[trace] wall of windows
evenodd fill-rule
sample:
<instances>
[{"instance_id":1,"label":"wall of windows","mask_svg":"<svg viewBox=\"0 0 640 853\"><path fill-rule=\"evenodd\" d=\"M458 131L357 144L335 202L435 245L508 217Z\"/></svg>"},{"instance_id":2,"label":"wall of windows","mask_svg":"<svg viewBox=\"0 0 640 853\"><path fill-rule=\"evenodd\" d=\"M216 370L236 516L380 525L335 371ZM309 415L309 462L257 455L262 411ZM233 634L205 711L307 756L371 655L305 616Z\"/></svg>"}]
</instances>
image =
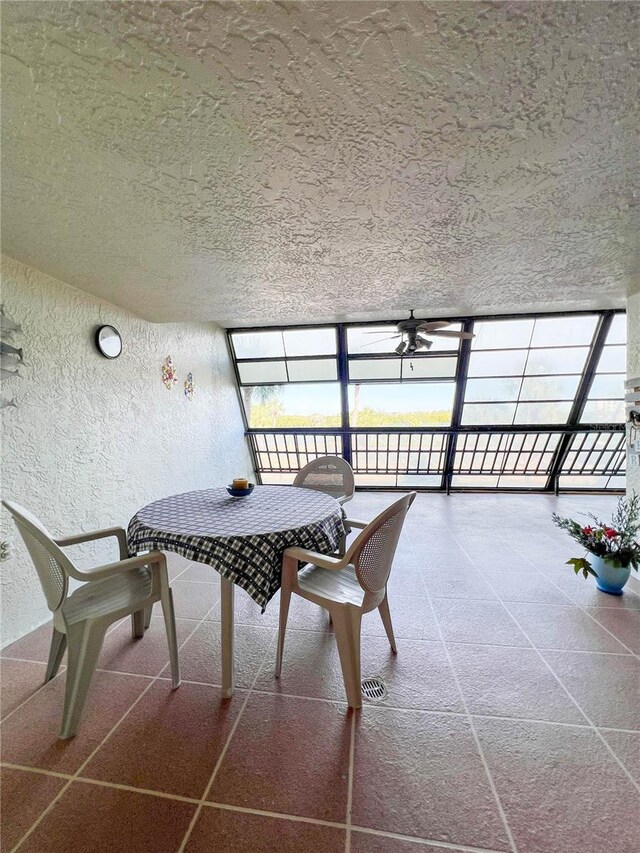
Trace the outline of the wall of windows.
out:
<instances>
[{"instance_id":1,"label":"wall of windows","mask_svg":"<svg viewBox=\"0 0 640 853\"><path fill-rule=\"evenodd\" d=\"M448 329L474 332L473 340L434 336L431 349L401 358L393 352L400 340L394 323L360 324L228 331L243 406L248 439L259 476L264 483L290 483L299 468L317 455L340 454L352 464L359 487L380 488L561 490L624 488L624 384L626 329L624 313L604 312L481 318L457 318Z\"/></svg>"}]
</instances>

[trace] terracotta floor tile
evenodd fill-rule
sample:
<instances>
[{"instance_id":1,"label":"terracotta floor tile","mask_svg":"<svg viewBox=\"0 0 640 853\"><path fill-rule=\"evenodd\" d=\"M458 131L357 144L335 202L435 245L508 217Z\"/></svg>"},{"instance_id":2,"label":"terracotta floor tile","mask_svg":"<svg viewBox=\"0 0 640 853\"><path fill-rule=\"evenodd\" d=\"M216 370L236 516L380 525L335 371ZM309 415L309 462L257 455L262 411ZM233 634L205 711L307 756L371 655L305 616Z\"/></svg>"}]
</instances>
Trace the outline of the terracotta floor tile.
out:
<instances>
[{"instance_id":1,"label":"terracotta floor tile","mask_svg":"<svg viewBox=\"0 0 640 853\"><path fill-rule=\"evenodd\" d=\"M345 706L290 697L253 694L249 700L208 796L209 801L325 820L344 821L346 816L351 718Z\"/></svg>"},{"instance_id":2,"label":"terracotta floor tile","mask_svg":"<svg viewBox=\"0 0 640 853\"><path fill-rule=\"evenodd\" d=\"M48 659L52 633L52 622L49 621L3 649L1 653L2 658L7 657L34 661L38 661L46 663Z\"/></svg>"},{"instance_id":3,"label":"terracotta floor tile","mask_svg":"<svg viewBox=\"0 0 640 853\"><path fill-rule=\"evenodd\" d=\"M66 780L58 777L3 767L0 771L0 781L2 800L2 808L0 820L0 849L10 851L42 813L66 783Z\"/></svg>"},{"instance_id":4,"label":"terracotta floor tile","mask_svg":"<svg viewBox=\"0 0 640 853\"><path fill-rule=\"evenodd\" d=\"M461 717L367 707L357 716L352 821L356 825L452 843L469 844L503 850L508 849L508 840L467 720Z\"/></svg>"},{"instance_id":5,"label":"terracotta floor tile","mask_svg":"<svg viewBox=\"0 0 640 853\"><path fill-rule=\"evenodd\" d=\"M188 559L174 552L164 552L167 560L168 572L169 579L172 580L181 574L192 563Z\"/></svg>"},{"instance_id":6,"label":"terracotta floor tile","mask_svg":"<svg viewBox=\"0 0 640 853\"><path fill-rule=\"evenodd\" d=\"M446 846L426 844L415 841L402 840L353 830L351 834L351 853L445 853L458 849Z\"/></svg>"},{"instance_id":7,"label":"terracotta floor tile","mask_svg":"<svg viewBox=\"0 0 640 853\"><path fill-rule=\"evenodd\" d=\"M397 640L401 638L419 640L439 640L439 635L432 609L426 597L417 596L401 595L389 593L389 606L395 635ZM374 610L364 615L362 619L362 636L386 637L385 629L378 611Z\"/></svg>"},{"instance_id":8,"label":"terracotta floor tile","mask_svg":"<svg viewBox=\"0 0 640 853\"><path fill-rule=\"evenodd\" d=\"M322 853L343 853L345 844L345 830L302 822L268 817L207 806L201 811L184 853L250 853Z\"/></svg>"},{"instance_id":9,"label":"terracotta floor tile","mask_svg":"<svg viewBox=\"0 0 640 853\"><path fill-rule=\"evenodd\" d=\"M126 620L112 632L106 636L98 665L100 669L153 676L158 674L169 661L169 652L164 621L161 615L154 615L144 637L139 639L132 638L130 621ZM176 619L176 631L179 646L199 624L193 620Z\"/></svg>"},{"instance_id":10,"label":"terracotta floor tile","mask_svg":"<svg viewBox=\"0 0 640 853\"><path fill-rule=\"evenodd\" d=\"M640 732L632 732L616 731L605 729L600 729L600 732L619 759L637 782L640 783Z\"/></svg>"},{"instance_id":11,"label":"terracotta floor tile","mask_svg":"<svg viewBox=\"0 0 640 853\"><path fill-rule=\"evenodd\" d=\"M471 713L585 724L585 719L541 659L537 651L530 649L481 645L481 646L449 644L448 648L469 709Z\"/></svg>"},{"instance_id":12,"label":"terracotta floor tile","mask_svg":"<svg viewBox=\"0 0 640 853\"><path fill-rule=\"evenodd\" d=\"M433 604L445 642L465 642L478 644L507 645L529 647L530 643L511 618L503 605L497 602L487 601L459 601L440 599L434 599Z\"/></svg>"},{"instance_id":13,"label":"terracotta floor tile","mask_svg":"<svg viewBox=\"0 0 640 853\"><path fill-rule=\"evenodd\" d=\"M138 851L146 853L175 853L185 834L196 807L191 804L145 794L104 787L82 782L74 782L20 848L21 853L60 853L64 851L90 851L94 853L115 853L119 851Z\"/></svg>"},{"instance_id":14,"label":"terracotta floor tile","mask_svg":"<svg viewBox=\"0 0 640 853\"><path fill-rule=\"evenodd\" d=\"M502 803L518 849L527 853L599 853L615 849L616 853L631 853L638 849L637 792L595 733L589 729L521 721L476 719L476 727Z\"/></svg>"},{"instance_id":15,"label":"terracotta floor tile","mask_svg":"<svg viewBox=\"0 0 640 853\"><path fill-rule=\"evenodd\" d=\"M219 600L220 594L219 584L182 582L178 580L171 583L176 618L193 619L203 619Z\"/></svg>"},{"instance_id":16,"label":"terracotta floor tile","mask_svg":"<svg viewBox=\"0 0 640 853\"><path fill-rule=\"evenodd\" d=\"M180 651L181 673L183 679L221 685L220 623L205 620L198 628ZM272 645L276 630L272 628L236 624L234 633L235 683L238 687L250 688L266 654Z\"/></svg>"},{"instance_id":17,"label":"terracotta floor tile","mask_svg":"<svg viewBox=\"0 0 640 853\"><path fill-rule=\"evenodd\" d=\"M636 654L640 654L640 612L630 609L599 608L588 608L588 613L594 617L599 623L621 641L625 646Z\"/></svg>"},{"instance_id":18,"label":"terracotta floor tile","mask_svg":"<svg viewBox=\"0 0 640 853\"><path fill-rule=\"evenodd\" d=\"M244 698L240 692L231 700L222 700L220 688L184 683L176 690L172 690L168 682L160 681L155 683L86 767L82 775L86 777L197 798L202 795Z\"/></svg>"},{"instance_id":19,"label":"terracotta floor tile","mask_svg":"<svg viewBox=\"0 0 640 853\"><path fill-rule=\"evenodd\" d=\"M397 707L440 711L465 712L458 689L443 646L440 642L398 640L398 655L392 653L386 638L362 638L361 665L363 677L377 675L383 678L389 692L384 704Z\"/></svg>"},{"instance_id":20,"label":"terracotta floor tile","mask_svg":"<svg viewBox=\"0 0 640 853\"><path fill-rule=\"evenodd\" d=\"M525 572L507 572L485 571L484 576L503 602L511 602L509 601L571 606L573 602L545 576L539 573Z\"/></svg>"},{"instance_id":21,"label":"terracotta floor tile","mask_svg":"<svg viewBox=\"0 0 640 853\"><path fill-rule=\"evenodd\" d=\"M408 565L396 560L394 563L388 580L387 587L390 596L395 595L427 596L426 590L424 586L421 573L415 560Z\"/></svg>"},{"instance_id":22,"label":"terracotta floor tile","mask_svg":"<svg viewBox=\"0 0 640 853\"><path fill-rule=\"evenodd\" d=\"M572 652L544 651L544 656L554 671L594 723L599 726L640 730L640 660L630 655L618 655Z\"/></svg>"},{"instance_id":23,"label":"terracotta floor tile","mask_svg":"<svg viewBox=\"0 0 640 853\"><path fill-rule=\"evenodd\" d=\"M275 679L275 647L265 659L255 685L256 689L279 693L330 699L346 700L338 653L334 635L329 632L318 633L303 631L287 630L285 642L281 678Z\"/></svg>"},{"instance_id":24,"label":"terracotta floor tile","mask_svg":"<svg viewBox=\"0 0 640 853\"><path fill-rule=\"evenodd\" d=\"M13 711L16 707L25 701L43 686L46 669L46 664L27 661L18 661L3 659L0 663L0 709L2 718Z\"/></svg>"},{"instance_id":25,"label":"terracotta floor tile","mask_svg":"<svg viewBox=\"0 0 640 853\"><path fill-rule=\"evenodd\" d=\"M2 759L7 762L73 774L89 756L149 684L149 680L134 676L103 672L97 672L91 686L84 713L77 735L71 739L59 740L65 689L65 676L53 680L3 723L0 729L2 737Z\"/></svg>"},{"instance_id":26,"label":"terracotta floor tile","mask_svg":"<svg viewBox=\"0 0 640 853\"><path fill-rule=\"evenodd\" d=\"M516 602L508 602L507 607L536 647L543 649L548 648L576 650L625 653L623 646L603 628L576 607L558 607Z\"/></svg>"},{"instance_id":27,"label":"terracotta floor tile","mask_svg":"<svg viewBox=\"0 0 640 853\"><path fill-rule=\"evenodd\" d=\"M279 592L270 600L264 613L248 594L238 588L235 592L235 604L234 611L236 624L254 625L263 628L267 627L277 629L279 622ZM311 602L297 596L292 599L289 611L288 622L288 627L303 630L326 631L331 630L327 611ZM211 615L211 620L220 622L220 605L218 604Z\"/></svg>"},{"instance_id":28,"label":"terracotta floor tile","mask_svg":"<svg viewBox=\"0 0 640 853\"><path fill-rule=\"evenodd\" d=\"M568 566L569 572L568 576L554 577L553 581L573 602L585 607L602 607L614 609L628 609L640 611L640 596L626 589L622 596L614 596L603 592L598 589L593 578L584 579L581 575L576 577Z\"/></svg>"},{"instance_id":29,"label":"terracotta floor tile","mask_svg":"<svg viewBox=\"0 0 640 853\"><path fill-rule=\"evenodd\" d=\"M453 570L439 568L435 570L424 569L424 582L432 598L479 600L497 600L497 596L479 572L474 569L457 572Z\"/></svg>"}]
</instances>

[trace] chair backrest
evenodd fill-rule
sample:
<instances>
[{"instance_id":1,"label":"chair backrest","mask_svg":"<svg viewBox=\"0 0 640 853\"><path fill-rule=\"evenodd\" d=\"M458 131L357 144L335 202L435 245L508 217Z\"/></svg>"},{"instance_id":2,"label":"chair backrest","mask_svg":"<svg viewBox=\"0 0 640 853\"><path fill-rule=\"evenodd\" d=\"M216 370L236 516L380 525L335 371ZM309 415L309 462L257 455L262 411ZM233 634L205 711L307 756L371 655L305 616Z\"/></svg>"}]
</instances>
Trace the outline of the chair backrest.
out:
<instances>
[{"instance_id":1,"label":"chair backrest","mask_svg":"<svg viewBox=\"0 0 640 853\"><path fill-rule=\"evenodd\" d=\"M370 593L376 593L385 587L390 573L397 545L407 512L416 496L416 492L412 492L397 501L381 513L367 525L357 538L348 551L346 557L355 567L357 579L364 590Z\"/></svg>"},{"instance_id":2,"label":"chair backrest","mask_svg":"<svg viewBox=\"0 0 640 853\"><path fill-rule=\"evenodd\" d=\"M332 456L325 456L314 459L301 469L295 477L293 485L300 487L312 489L323 492L337 499L350 500L353 496L355 488L353 471L349 463L340 457Z\"/></svg>"},{"instance_id":3,"label":"chair backrest","mask_svg":"<svg viewBox=\"0 0 640 853\"><path fill-rule=\"evenodd\" d=\"M25 508L15 503L3 499L2 503L11 514L25 543L39 576L42 588L46 598L49 609L54 612L60 608L66 598L68 589L68 568L73 569L73 565L52 538L49 532L35 516Z\"/></svg>"}]
</instances>

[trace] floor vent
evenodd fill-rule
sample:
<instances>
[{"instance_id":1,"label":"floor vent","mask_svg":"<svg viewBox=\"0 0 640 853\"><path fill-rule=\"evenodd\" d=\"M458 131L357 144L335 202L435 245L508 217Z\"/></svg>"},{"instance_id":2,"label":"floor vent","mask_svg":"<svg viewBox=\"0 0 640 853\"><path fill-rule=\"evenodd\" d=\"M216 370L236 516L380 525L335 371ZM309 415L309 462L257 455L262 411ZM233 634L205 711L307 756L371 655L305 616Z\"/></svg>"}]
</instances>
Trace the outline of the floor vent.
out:
<instances>
[{"instance_id":1,"label":"floor vent","mask_svg":"<svg viewBox=\"0 0 640 853\"><path fill-rule=\"evenodd\" d=\"M362 680L361 686L363 697L371 701L380 701L387 697L388 690L382 678L378 676L373 676L371 677L367 677Z\"/></svg>"}]
</instances>

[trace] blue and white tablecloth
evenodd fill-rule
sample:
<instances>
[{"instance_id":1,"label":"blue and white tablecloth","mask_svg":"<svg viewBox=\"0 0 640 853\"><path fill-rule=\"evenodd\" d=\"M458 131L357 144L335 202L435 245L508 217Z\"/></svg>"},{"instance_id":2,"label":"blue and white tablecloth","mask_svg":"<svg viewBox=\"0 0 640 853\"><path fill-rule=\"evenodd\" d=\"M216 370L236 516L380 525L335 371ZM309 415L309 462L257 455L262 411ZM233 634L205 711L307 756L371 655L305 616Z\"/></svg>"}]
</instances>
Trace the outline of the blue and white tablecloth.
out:
<instances>
[{"instance_id":1,"label":"blue and white tablecloth","mask_svg":"<svg viewBox=\"0 0 640 853\"><path fill-rule=\"evenodd\" d=\"M190 560L211 565L219 573L244 589L263 609L279 587L283 552L287 547L298 546L327 554L335 550L344 531L342 508L335 499L321 492L287 486L256 486L252 494L244 498L231 498L224 487L190 492L165 498L142 508L132 519L128 528L128 544L130 556L150 548L176 552Z\"/></svg>"}]
</instances>

